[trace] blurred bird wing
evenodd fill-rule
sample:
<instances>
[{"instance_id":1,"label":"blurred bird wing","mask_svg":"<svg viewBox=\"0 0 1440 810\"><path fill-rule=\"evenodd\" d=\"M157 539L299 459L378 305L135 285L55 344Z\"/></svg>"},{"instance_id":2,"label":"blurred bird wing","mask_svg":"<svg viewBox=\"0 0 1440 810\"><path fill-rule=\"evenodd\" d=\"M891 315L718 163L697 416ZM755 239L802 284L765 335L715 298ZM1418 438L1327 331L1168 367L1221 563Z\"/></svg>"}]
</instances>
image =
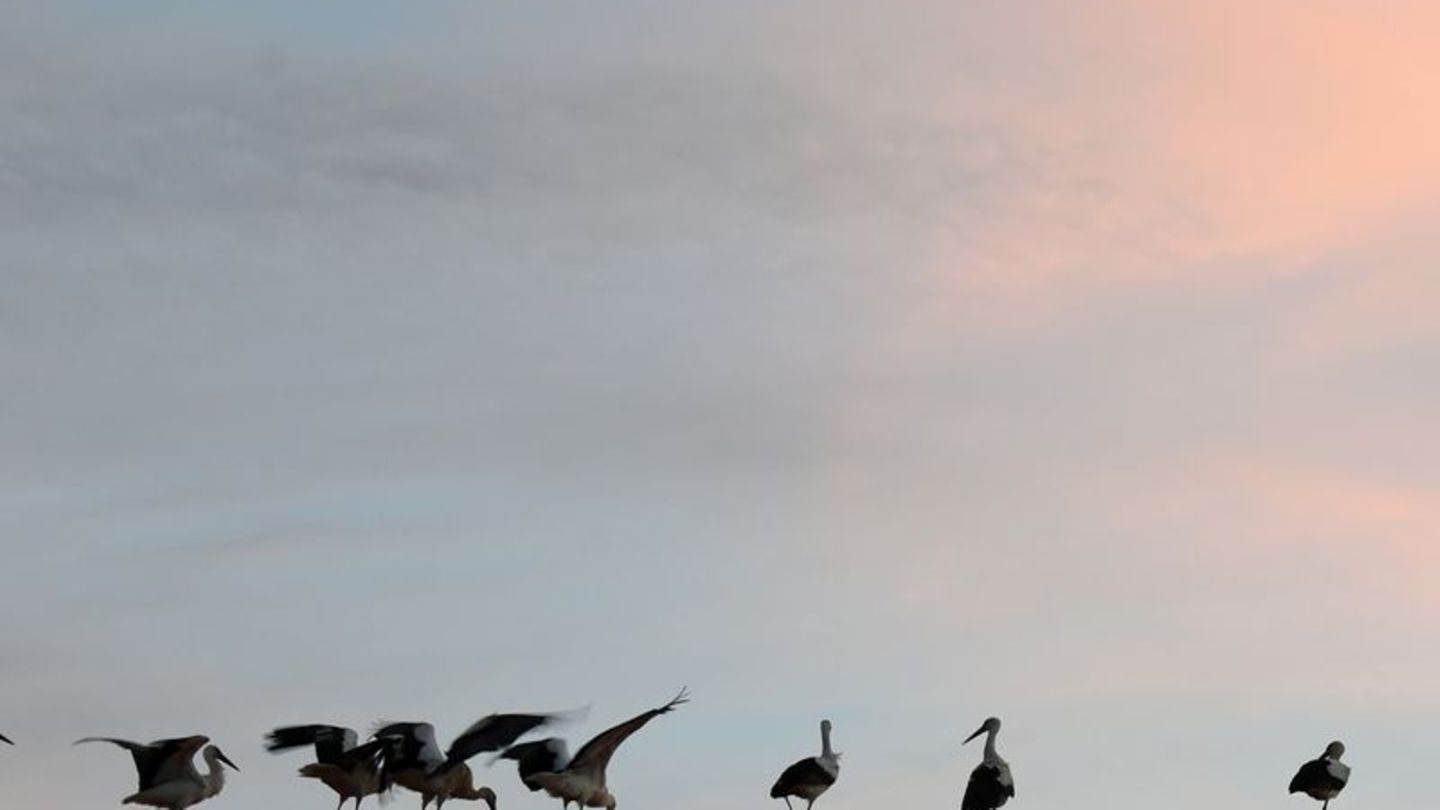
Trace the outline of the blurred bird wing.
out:
<instances>
[{"instance_id":1,"label":"blurred bird wing","mask_svg":"<svg viewBox=\"0 0 1440 810\"><path fill-rule=\"evenodd\" d=\"M582 772L596 780L599 785L604 786L605 770L618 746L654 718L667 713L688 702L688 692L683 689L677 696L663 706L647 711L625 722L608 729L590 740L580 749L566 768L572 772Z\"/></svg>"},{"instance_id":2,"label":"blurred bird wing","mask_svg":"<svg viewBox=\"0 0 1440 810\"><path fill-rule=\"evenodd\" d=\"M492 714L475 722L453 741L446 755L446 760L452 763L462 762L480 753L503 750L522 736L546 725L566 719L566 714Z\"/></svg>"},{"instance_id":3,"label":"blurred bird wing","mask_svg":"<svg viewBox=\"0 0 1440 810\"><path fill-rule=\"evenodd\" d=\"M391 738L399 741L398 750L390 748L392 758L388 764L391 769L418 767L430 770L442 764L444 759L437 742L434 727L429 723L404 722L383 725L375 731L374 738Z\"/></svg>"},{"instance_id":4,"label":"blurred bird wing","mask_svg":"<svg viewBox=\"0 0 1440 810\"><path fill-rule=\"evenodd\" d=\"M333 764L339 762L345 752L355 747L357 742L357 736L354 730L344 727L322 724L312 724L275 728L267 737L267 750L272 753L302 746L314 746L317 762Z\"/></svg>"}]
</instances>

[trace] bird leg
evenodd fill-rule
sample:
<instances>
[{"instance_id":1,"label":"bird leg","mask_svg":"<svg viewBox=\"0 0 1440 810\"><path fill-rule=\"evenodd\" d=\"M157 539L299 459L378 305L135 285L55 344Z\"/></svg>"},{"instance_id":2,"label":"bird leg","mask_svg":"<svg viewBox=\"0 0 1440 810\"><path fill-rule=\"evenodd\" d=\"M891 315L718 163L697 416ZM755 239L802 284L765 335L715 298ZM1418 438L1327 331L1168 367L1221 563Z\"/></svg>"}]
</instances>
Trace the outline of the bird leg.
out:
<instances>
[{"instance_id":1,"label":"bird leg","mask_svg":"<svg viewBox=\"0 0 1440 810\"><path fill-rule=\"evenodd\" d=\"M788 795L782 797L787 805L787 810L793 810L793 806L790 801L790 799Z\"/></svg>"}]
</instances>

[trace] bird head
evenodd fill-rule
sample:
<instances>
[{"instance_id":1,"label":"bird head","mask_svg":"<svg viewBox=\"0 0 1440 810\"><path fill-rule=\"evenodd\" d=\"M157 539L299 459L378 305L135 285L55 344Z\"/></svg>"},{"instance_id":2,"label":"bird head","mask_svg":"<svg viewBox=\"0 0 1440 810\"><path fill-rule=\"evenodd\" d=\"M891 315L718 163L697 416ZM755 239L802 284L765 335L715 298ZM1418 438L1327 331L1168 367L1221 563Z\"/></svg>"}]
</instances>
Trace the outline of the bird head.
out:
<instances>
[{"instance_id":1,"label":"bird head","mask_svg":"<svg viewBox=\"0 0 1440 810\"><path fill-rule=\"evenodd\" d=\"M496 810L497 806L497 795L490 787L481 787L476 792L475 798L484 801L488 806L490 810Z\"/></svg>"},{"instance_id":2,"label":"bird head","mask_svg":"<svg viewBox=\"0 0 1440 810\"><path fill-rule=\"evenodd\" d=\"M992 717L985 720L981 727L964 740L965 744L984 734L991 733L998 733L1001 725L999 718Z\"/></svg>"},{"instance_id":3,"label":"bird head","mask_svg":"<svg viewBox=\"0 0 1440 810\"><path fill-rule=\"evenodd\" d=\"M211 745L205 749L204 755L207 761L217 761L237 772L241 771L217 746Z\"/></svg>"},{"instance_id":4,"label":"bird head","mask_svg":"<svg viewBox=\"0 0 1440 810\"><path fill-rule=\"evenodd\" d=\"M1346 749L1343 743L1339 741L1334 741L1329 744L1326 749L1324 754L1325 758L1335 761L1339 761L1344 754Z\"/></svg>"}]
</instances>

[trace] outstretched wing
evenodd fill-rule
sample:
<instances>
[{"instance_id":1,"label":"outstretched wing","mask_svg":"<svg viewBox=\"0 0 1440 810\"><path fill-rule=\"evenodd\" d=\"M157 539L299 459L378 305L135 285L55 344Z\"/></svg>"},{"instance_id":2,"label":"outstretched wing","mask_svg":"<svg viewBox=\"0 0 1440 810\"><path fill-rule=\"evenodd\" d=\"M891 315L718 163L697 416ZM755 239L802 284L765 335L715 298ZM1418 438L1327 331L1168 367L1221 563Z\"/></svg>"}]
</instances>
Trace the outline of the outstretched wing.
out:
<instances>
[{"instance_id":1,"label":"outstretched wing","mask_svg":"<svg viewBox=\"0 0 1440 810\"><path fill-rule=\"evenodd\" d=\"M431 772L445 761L437 743L433 726L428 723L402 722L383 725L374 732L373 738L393 740L394 744L386 748L386 768L391 771L421 768Z\"/></svg>"},{"instance_id":2,"label":"outstretched wing","mask_svg":"<svg viewBox=\"0 0 1440 810\"><path fill-rule=\"evenodd\" d=\"M688 691L683 688L677 696L663 706L645 712L594 737L579 750L567 769L572 772L584 772L603 786L605 778L605 770L615 751L623 741L636 732L654 718L672 711L677 707L688 702Z\"/></svg>"},{"instance_id":3,"label":"outstretched wing","mask_svg":"<svg viewBox=\"0 0 1440 810\"><path fill-rule=\"evenodd\" d=\"M206 737L195 736L191 737L161 740L146 744L115 738L89 737L77 740L76 744L92 742L107 742L126 749L131 753L137 771L139 791L144 791L158 784L170 781L194 771L191 761L195 751L205 743Z\"/></svg>"},{"instance_id":4,"label":"outstretched wing","mask_svg":"<svg viewBox=\"0 0 1440 810\"><path fill-rule=\"evenodd\" d=\"M542 786L531 777L539 773L558 773L566 767L569 761L567 745L563 739L553 737L511 746L496 758L517 761L520 779L531 792L538 791Z\"/></svg>"},{"instance_id":5,"label":"outstretched wing","mask_svg":"<svg viewBox=\"0 0 1440 810\"><path fill-rule=\"evenodd\" d=\"M454 740L446 753L446 765L451 766L463 762L480 753L502 750L526 734L554 722L565 719L567 715L553 714L491 714L473 724Z\"/></svg>"},{"instance_id":6,"label":"outstretched wing","mask_svg":"<svg viewBox=\"0 0 1440 810\"><path fill-rule=\"evenodd\" d=\"M320 724L278 727L266 736L266 750L273 753L306 746L314 746L317 762L325 764L339 764L345 752L355 747L357 740L355 732L349 728Z\"/></svg>"}]
</instances>

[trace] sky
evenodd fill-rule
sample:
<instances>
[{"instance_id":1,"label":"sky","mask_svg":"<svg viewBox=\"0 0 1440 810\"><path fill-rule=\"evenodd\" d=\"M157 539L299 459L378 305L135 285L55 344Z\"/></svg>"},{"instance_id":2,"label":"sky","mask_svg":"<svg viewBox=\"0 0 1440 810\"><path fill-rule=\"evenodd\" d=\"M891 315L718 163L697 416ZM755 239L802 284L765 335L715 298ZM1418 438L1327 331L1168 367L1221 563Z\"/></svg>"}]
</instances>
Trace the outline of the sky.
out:
<instances>
[{"instance_id":1,"label":"sky","mask_svg":"<svg viewBox=\"0 0 1440 810\"><path fill-rule=\"evenodd\" d=\"M305 758L264 754L260 736L281 723L431 719L447 737L489 711L591 708L574 741L691 688L694 702L630 739L609 770L622 809L762 807L781 768L818 750L818 720L833 719L844 770L821 808L955 807L981 751L960 741L992 714L1018 786L1014 807L1306 808L1284 789L1297 764L1343 738L1355 776L1340 804L1428 809L1440 735L1440 430L1440 238L1440 9L1428 0L1026 0L723 0L217 2L0 2L0 621L0 734L0 789L7 805L76 810L117 804L134 780L122 752L69 745L91 733L145 739L206 732L244 769L209 807L331 808L329 791L293 776ZM550 807L503 768L479 769L507 810Z\"/></svg>"}]
</instances>

